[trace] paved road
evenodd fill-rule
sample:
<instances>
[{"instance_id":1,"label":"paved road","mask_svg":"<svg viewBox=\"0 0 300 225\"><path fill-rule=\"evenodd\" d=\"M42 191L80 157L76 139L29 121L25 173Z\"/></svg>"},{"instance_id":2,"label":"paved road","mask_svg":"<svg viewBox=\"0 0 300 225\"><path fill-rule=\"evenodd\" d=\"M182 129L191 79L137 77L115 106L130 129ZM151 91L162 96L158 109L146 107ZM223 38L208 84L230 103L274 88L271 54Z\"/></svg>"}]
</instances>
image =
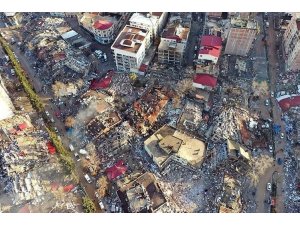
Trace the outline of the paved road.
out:
<instances>
[{"instance_id":1,"label":"paved road","mask_svg":"<svg viewBox=\"0 0 300 225\"><path fill-rule=\"evenodd\" d=\"M59 129L59 135L61 136L63 144L68 149L69 144L71 140L67 136L65 129L64 123L55 116L55 112L59 111L55 104L50 101L53 97L50 93L52 92L48 89L47 93L42 92L43 83L42 83L36 74L29 61L20 51L17 46L18 45L13 45L12 48L19 60L23 68L26 72L30 81L45 105L45 109L49 112L50 116L53 117L55 126ZM93 199L97 207L97 212L101 212L100 208L97 203L95 195L94 196L95 190L95 186L94 181L92 184L88 184L85 179L80 162L76 161L73 154L73 159L75 163L77 171L79 175L80 183L85 189L90 198Z\"/></svg>"},{"instance_id":2,"label":"paved road","mask_svg":"<svg viewBox=\"0 0 300 225\"><path fill-rule=\"evenodd\" d=\"M269 62L269 66L270 86L271 91L275 92L276 88L276 82L277 84L279 70L278 67L279 64L278 59L278 54L276 44L276 37L278 33L274 29L274 25L273 27L275 17L273 13L270 13L269 20L270 27L267 30L268 55ZM283 188L282 186L283 182L284 174L283 169L283 165L279 165L276 163L275 169L278 173L279 177L277 185L277 191L276 212L284 212L284 204L282 192ZM281 132L286 136L285 131L285 123L281 119L281 110L279 107L275 98L273 97L272 102L273 108L272 106L273 120L275 124L280 124L282 128ZM281 149L285 149L286 140L280 140L278 136L275 136L275 153L276 159L279 158L284 159L284 151L281 151Z\"/></svg>"},{"instance_id":3,"label":"paved road","mask_svg":"<svg viewBox=\"0 0 300 225\"><path fill-rule=\"evenodd\" d=\"M269 211L269 207L267 207L267 211L264 201L266 198L266 189L267 183L271 181L272 174L276 171L278 172L278 176L279 178L276 184L277 188L276 211L279 212L284 212L283 197L282 193L283 187L282 187L284 175L283 172L283 166L278 164L274 161L274 166L268 169L264 175L261 178L257 186L258 192L256 200L257 202L257 212L266 212ZM271 26L268 28L266 28L266 33L267 45L268 73L270 82L269 83L270 92L271 91L275 92L276 88L276 82L278 78L278 73L277 69L278 61L276 43L276 31L274 30L273 23L274 15L269 13L269 22ZM285 134L285 125L283 121L281 121L281 111L279 107L275 98L271 98L272 113L273 123L281 125L283 134ZM274 135L273 140L274 142L275 156L274 160L278 158L284 158L284 153L281 149L285 149L285 140L280 139L278 135Z\"/></svg>"}]
</instances>

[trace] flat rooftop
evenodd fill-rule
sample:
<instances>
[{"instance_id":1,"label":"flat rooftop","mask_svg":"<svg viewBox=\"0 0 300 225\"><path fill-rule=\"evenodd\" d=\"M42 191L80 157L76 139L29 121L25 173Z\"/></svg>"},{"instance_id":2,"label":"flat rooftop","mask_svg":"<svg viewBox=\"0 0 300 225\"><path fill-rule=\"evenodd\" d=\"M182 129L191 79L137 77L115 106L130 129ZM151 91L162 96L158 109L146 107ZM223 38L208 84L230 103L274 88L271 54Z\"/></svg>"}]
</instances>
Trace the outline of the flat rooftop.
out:
<instances>
[{"instance_id":1,"label":"flat rooftop","mask_svg":"<svg viewBox=\"0 0 300 225\"><path fill-rule=\"evenodd\" d=\"M127 25L126 25L122 31L120 33L115 41L112 46L112 49L117 49L134 53L136 53L139 51L140 47L144 41L147 36L149 32L147 30L134 27Z\"/></svg>"},{"instance_id":2,"label":"flat rooftop","mask_svg":"<svg viewBox=\"0 0 300 225\"><path fill-rule=\"evenodd\" d=\"M180 25L176 24L172 24L172 25L168 27L163 31L162 36L163 38L172 39L176 40L177 42L186 41L188 38L190 30L190 28L183 27Z\"/></svg>"},{"instance_id":3,"label":"flat rooftop","mask_svg":"<svg viewBox=\"0 0 300 225\"><path fill-rule=\"evenodd\" d=\"M150 152L153 157L154 161L159 165L157 166L162 166L167 159L173 155L176 157L181 159L186 162L190 165L194 167L200 167L204 159L206 147L204 142L167 125L165 125L157 131L144 142L145 148Z\"/></svg>"},{"instance_id":4,"label":"flat rooftop","mask_svg":"<svg viewBox=\"0 0 300 225\"><path fill-rule=\"evenodd\" d=\"M235 28L243 28L252 29L256 29L258 28L257 23L257 22L253 20L249 20L238 18L232 18L231 21L231 26Z\"/></svg>"}]
</instances>

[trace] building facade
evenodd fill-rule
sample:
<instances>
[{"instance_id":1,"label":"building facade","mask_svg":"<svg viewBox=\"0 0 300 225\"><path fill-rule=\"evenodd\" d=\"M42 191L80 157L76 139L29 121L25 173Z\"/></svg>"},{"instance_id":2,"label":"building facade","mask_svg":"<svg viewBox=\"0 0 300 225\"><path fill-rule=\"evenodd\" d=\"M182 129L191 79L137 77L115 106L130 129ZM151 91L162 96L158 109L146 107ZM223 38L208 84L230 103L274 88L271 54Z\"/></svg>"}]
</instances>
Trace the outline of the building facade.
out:
<instances>
[{"instance_id":1,"label":"building facade","mask_svg":"<svg viewBox=\"0 0 300 225\"><path fill-rule=\"evenodd\" d=\"M138 72L138 71L145 56L146 52L150 45L150 35L148 30L134 27L126 25L120 33L113 44L111 48L114 54L115 63L116 63L117 70L122 71Z\"/></svg>"},{"instance_id":2,"label":"building facade","mask_svg":"<svg viewBox=\"0 0 300 225\"><path fill-rule=\"evenodd\" d=\"M244 56L246 56L249 52L252 46L252 44L256 37L258 32L258 27L256 22L252 20L246 20L239 18L232 18L231 21L231 25L227 39L227 41L225 49L225 54Z\"/></svg>"},{"instance_id":3,"label":"building facade","mask_svg":"<svg viewBox=\"0 0 300 225\"><path fill-rule=\"evenodd\" d=\"M163 30L160 43L158 47L158 59L159 63L168 64L176 66L181 66L183 62L185 52L188 38L189 36L191 24L191 13L171 13L166 29Z\"/></svg>"},{"instance_id":4,"label":"building facade","mask_svg":"<svg viewBox=\"0 0 300 225\"><path fill-rule=\"evenodd\" d=\"M286 57L286 62L287 70L295 71L299 71L300 69L300 13L294 13L290 23L289 24L284 34L283 40L283 44Z\"/></svg>"}]
</instances>

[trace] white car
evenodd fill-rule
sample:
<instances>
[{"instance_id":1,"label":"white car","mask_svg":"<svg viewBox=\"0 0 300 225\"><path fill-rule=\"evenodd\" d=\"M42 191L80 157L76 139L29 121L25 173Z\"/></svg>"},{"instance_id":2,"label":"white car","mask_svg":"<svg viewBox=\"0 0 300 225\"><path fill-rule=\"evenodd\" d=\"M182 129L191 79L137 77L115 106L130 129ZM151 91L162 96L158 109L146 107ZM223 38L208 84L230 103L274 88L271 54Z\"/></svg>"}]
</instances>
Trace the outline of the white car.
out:
<instances>
[{"instance_id":1,"label":"white car","mask_svg":"<svg viewBox=\"0 0 300 225\"><path fill-rule=\"evenodd\" d=\"M86 180L89 184L93 182L92 181L89 176L90 175L86 174L84 176Z\"/></svg>"},{"instance_id":2,"label":"white car","mask_svg":"<svg viewBox=\"0 0 300 225\"><path fill-rule=\"evenodd\" d=\"M284 133L281 133L280 136L281 139L285 138L284 137Z\"/></svg>"},{"instance_id":3,"label":"white car","mask_svg":"<svg viewBox=\"0 0 300 225\"><path fill-rule=\"evenodd\" d=\"M269 102L270 103L268 99L266 99L265 102L265 106L269 106Z\"/></svg>"},{"instance_id":4,"label":"white car","mask_svg":"<svg viewBox=\"0 0 300 225\"><path fill-rule=\"evenodd\" d=\"M98 203L102 211L104 209L104 205L102 201L100 200Z\"/></svg>"},{"instance_id":5,"label":"white car","mask_svg":"<svg viewBox=\"0 0 300 225\"><path fill-rule=\"evenodd\" d=\"M272 153L273 153L273 146L271 145L269 145L269 152Z\"/></svg>"},{"instance_id":6,"label":"white car","mask_svg":"<svg viewBox=\"0 0 300 225\"><path fill-rule=\"evenodd\" d=\"M271 183L267 183L267 190L270 191L271 191L272 187Z\"/></svg>"},{"instance_id":7,"label":"white car","mask_svg":"<svg viewBox=\"0 0 300 225\"><path fill-rule=\"evenodd\" d=\"M271 91L271 97L274 97L274 93L275 92Z\"/></svg>"}]
</instances>

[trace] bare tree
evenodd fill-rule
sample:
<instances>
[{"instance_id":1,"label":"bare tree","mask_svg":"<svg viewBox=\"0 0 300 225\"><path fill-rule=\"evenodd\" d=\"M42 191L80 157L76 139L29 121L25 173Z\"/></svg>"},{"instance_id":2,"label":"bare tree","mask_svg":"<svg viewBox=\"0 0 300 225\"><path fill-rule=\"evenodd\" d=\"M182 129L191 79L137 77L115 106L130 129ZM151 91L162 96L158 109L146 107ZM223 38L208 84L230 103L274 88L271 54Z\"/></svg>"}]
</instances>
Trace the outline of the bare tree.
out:
<instances>
[{"instance_id":1,"label":"bare tree","mask_svg":"<svg viewBox=\"0 0 300 225\"><path fill-rule=\"evenodd\" d=\"M108 187L109 183L107 177L103 176L102 176L98 179L97 184L98 188L99 187L97 190L98 193L101 198L105 196L107 192L109 185Z\"/></svg>"}]
</instances>

